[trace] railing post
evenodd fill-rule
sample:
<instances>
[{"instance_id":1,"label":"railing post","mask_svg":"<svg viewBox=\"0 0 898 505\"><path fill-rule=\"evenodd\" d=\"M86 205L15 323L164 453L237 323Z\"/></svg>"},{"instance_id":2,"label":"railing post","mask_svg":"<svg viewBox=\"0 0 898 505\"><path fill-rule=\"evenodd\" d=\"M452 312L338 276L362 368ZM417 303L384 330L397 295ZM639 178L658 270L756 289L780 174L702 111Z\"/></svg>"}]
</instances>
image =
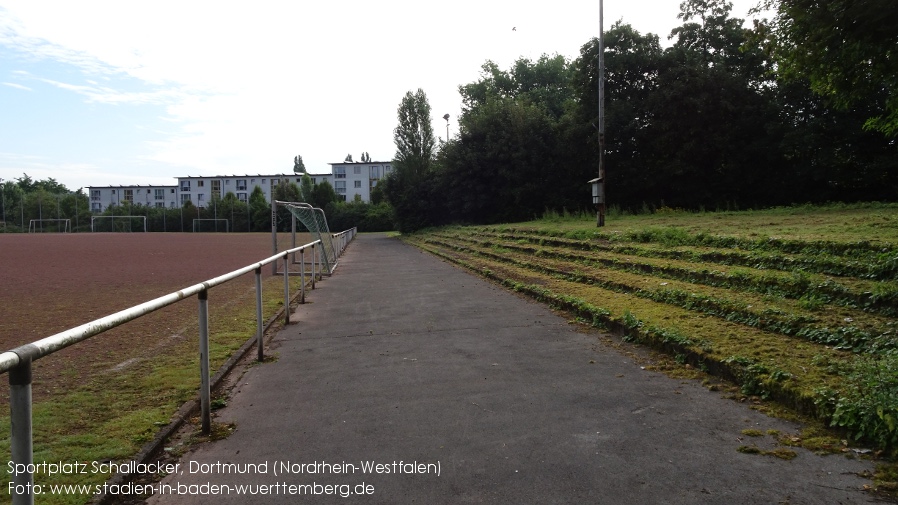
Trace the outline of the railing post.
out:
<instances>
[{"instance_id":1,"label":"railing post","mask_svg":"<svg viewBox=\"0 0 898 505\"><path fill-rule=\"evenodd\" d=\"M200 395L200 399L202 430L203 435L211 433L211 413L210 390L209 363L209 336L208 313L208 291L204 289L198 293L199 307L199 343L201 376Z\"/></svg>"},{"instance_id":2,"label":"railing post","mask_svg":"<svg viewBox=\"0 0 898 505\"><path fill-rule=\"evenodd\" d=\"M31 358L20 356L21 362L17 367L9 371L11 422L11 459L14 464L30 466L33 462L32 429L32 369ZM33 474L30 470L14 475L12 484L16 487L11 491L13 505L34 505Z\"/></svg>"},{"instance_id":3,"label":"railing post","mask_svg":"<svg viewBox=\"0 0 898 505\"><path fill-rule=\"evenodd\" d=\"M255 269L256 304L257 328L258 357L258 361L262 362L264 358L263 353L263 324L262 313L263 309L262 304L262 290L261 277L262 269L260 267Z\"/></svg>"},{"instance_id":4,"label":"railing post","mask_svg":"<svg viewBox=\"0 0 898 505\"><path fill-rule=\"evenodd\" d=\"M312 283L311 285L312 289L315 289L316 279L316 247L313 243L312 248L312 263L311 261L312 269Z\"/></svg>"},{"instance_id":5,"label":"railing post","mask_svg":"<svg viewBox=\"0 0 898 505\"><path fill-rule=\"evenodd\" d=\"M291 244L291 249L295 249L297 247L296 242L296 231L297 225L296 227L297 221L296 217L291 211L291 235L292 239ZM295 251L292 255L291 261L294 263L296 262L296 255Z\"/></svg>"},{"instance_id":6,"label":"railing post","mask_svg":"<svg viewBox=\"0 0 898 505\"><path fill-rule=\"evenodd\" d=\"M300 299L300 303L305 303L305 270L304 253L305 249L302 249L299 251L300 255L300 272L301 284L300 291L301 289Z\"/></svg>"},{"instance_id":7,"label":"railing post","mask_svg":"<svg viewBox=\"0 0 898 505\"><path fill-rule=\"evenodd\" d=\"M276 255L278 253L277 226L277 201L272 194L271 209L271 215L272 237L272 255ZM277 265L277 260L272 263L272 275L276 275Z\"/></svg>"},{"instance_id":8,"label":"railing post","mask_svg":"<svg viewBox=\"0 0 898 505\"><path fill-rule=\"evenodd\" d=\"M289 292L289 254L284 254L284 304L285 320L285 324L290 324L290 308L289 301L290 303Z\"/></svg>"}]
</instances>

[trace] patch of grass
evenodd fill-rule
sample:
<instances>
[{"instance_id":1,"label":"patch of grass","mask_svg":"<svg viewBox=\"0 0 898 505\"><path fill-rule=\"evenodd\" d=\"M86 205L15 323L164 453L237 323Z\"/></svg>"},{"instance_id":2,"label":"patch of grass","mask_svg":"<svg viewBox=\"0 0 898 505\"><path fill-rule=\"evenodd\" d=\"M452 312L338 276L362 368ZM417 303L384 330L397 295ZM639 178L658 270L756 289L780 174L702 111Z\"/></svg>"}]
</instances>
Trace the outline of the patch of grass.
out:
<instances>
[{"instance_id":1,"label":"patch of grass","mask_svg":"<svg viewBox=\"0 0 898 505\"><path fill-rule=\"evenodd\" d=\"M154 353L121 368L99 367L92 373L82 373L68 390L35 402L33 406L34 461L124 461L132 457L143 445L154 437L160 426L167 425L171 416L185 401L195 397L199 384L199 363L197 347L198 324L194 315L190 319L172 323L182 325L176 333L188 336L171 342ZM210 370L214 373L256 330L254 289L243 286L227 284L210 290ZM283 277L275 276L263 280L263 314L273 314L283 303ZM111 476L99 474L80 475L58 474L51 476L36 474L35 484L100 484ZM10 461L10 419L8 414L0 418L0 460ZM91 496L61 495L44 495L41 504L86 503ZM227 436L234 427L216 425L212 438ZM291 277L291 293L299 289L299 280ZM0 489L0 497L8 494L5 487ZM218 399L216 405L221 406L224 399Z\"/></svg>"},{"instance_id":2,"label":"patch of grass","mask_svg":"<svg viewBox=\"0 0 898 505\"><path fill-rule=\"evenodd\" d=\"M738 452L746 454L756 454L776 457L780 459L789 460L796 458L798 453L790 449L780 447L770 450L765 450L755 446L746 446L744 445L737 448Z\"/></svg>"}]
</instances>

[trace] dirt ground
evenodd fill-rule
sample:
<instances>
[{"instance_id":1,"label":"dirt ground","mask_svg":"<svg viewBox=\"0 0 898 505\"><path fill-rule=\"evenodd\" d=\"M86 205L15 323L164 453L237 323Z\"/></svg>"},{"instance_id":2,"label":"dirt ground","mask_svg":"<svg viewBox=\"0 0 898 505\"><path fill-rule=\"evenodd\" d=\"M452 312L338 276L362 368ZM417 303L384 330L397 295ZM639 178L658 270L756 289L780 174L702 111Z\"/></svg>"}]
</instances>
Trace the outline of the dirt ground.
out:
<instances>
[{"instance_id":1,"label":"dirt ground","mask_svg":"<svg viewBox=\"0 0 898 505\"><path fill-rule=\"evenodd\" d=\"M257 262L271 255L271 235L263 233L246 234L138 233L85 233L81 234L0 234L0 351L4 351L48 336ZM64 389L66 384L85 372L115 367L165 346L166 342L197 323L197 303L193 297L87 340L35 362L34 395L36 400ZM209 290L210 311L223 302L251 294L254 285L252 273L243 278ZM0 397L7 399L7 380L0 382ZM283 234L279 240L282 251L289 239ZM268 277L272 270L265 268L262 273Z\"/></svg>"}]
</instances>

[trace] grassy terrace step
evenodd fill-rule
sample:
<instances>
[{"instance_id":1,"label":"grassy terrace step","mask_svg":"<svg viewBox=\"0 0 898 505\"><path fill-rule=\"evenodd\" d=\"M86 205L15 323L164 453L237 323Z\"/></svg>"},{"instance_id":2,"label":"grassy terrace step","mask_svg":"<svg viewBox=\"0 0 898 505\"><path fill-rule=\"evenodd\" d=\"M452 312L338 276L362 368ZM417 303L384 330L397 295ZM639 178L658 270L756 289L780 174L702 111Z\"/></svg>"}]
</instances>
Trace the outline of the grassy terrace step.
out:
<instances>
[{"instance_id":1,"label":"grassy terrace step","mask_svg":"<svg viewBox=\"0 0 898 505\"><path fill-rule=\"evenodd\" d=\"M569 260L594 262L606 267L715 286L779 295L802 300L811 305L831 303L850 308L858 307L892 317L898 316L898 284L894 281L873 281L865 279L843 278L836 280L824 274L809 274L799 269L771 269L759 270L756 265L749 268L741 268L723 264L712 271L693 254L685 256L653 249L648 251L644 248L633 249L627 246L615 246L570 240L544 239L537 236L477 231L473 233L441 235L472 241L480 240L481 244L497 244L507 248ZM713 253L703 252L707 256Z\"/></svg>"},{"instance_id":2,"label":"grassy terrace step","mask_svg":"<svg viewBox=\"0 0 898 505\"><path fill-rule=\"evenodd\" d=\"M662 232L654 233L655 240L636 240L639 236L632 237L626 234L612 234L593 232L570 232L562 236L545 230L489 227L480 229L483 233L504 234L537 243L574 247L586 250L607 250L623 254L683 260L698 262L787 270L802 269L806 271L837 276L847 276L880 280L892 280L898 277L898 249L889 244L879 245L866 243L846 244L818 244L819 250L808 244L802 247L777 248L778 241L731 241L737 245L730 246L722 245L731 242L729 237L716 237L721 240L699 239L679 232L667 235ZM831 251L841 251L847 253L839 256Z\"/></svg>"},{"instance_id":3,"label":"grassy terrace step","mask_svg":"<svg viewBox=\"0 0 898 505\"><path fill-rule=\"evenodd\" d=\"M794 302L759 297L717 288L676 281L648 283L645 276L541 257L505 249L501 250L431 237L428 242L451 248L468 248L471 252L498 262L512 263L517 266L576 282L595 285L611 291L628 294L753 327L840 348L868 352L898 347L894 334L895 328L892 321L861 313L846 313L811 313L801 308ZM851 320L852 324L845 324L845 320Z\"/></svg>"},{"instance_id":4,"label":"grassy terrace step","mask_svg":"<svg viewBox=\"0 0 898 505\"><path fill-rule=\"evenodd\" d=\"M700 368L733 380L742 386L745 393L773 397L806 412L816 413L815 392L822 384L829 388L839 388L841 377L816 364L824 361L830 366L845 361L847 353L812 343L785 340L779 335L716 318L696 316L691 311L593 285L587 285L561 278L548 277L514 264L497 262L492 258L475 255L471 250L461 250L429 241L414 239L413 243L421 248L553 306L573 313L597 326L621 331L626 338L648 344L668 351Z\"/></svg>"},{"instance_id":5,"label":"grassy terrace step","mask_svg":"<svg viewBox=\"0 0 898 505\"><path fill-rule=\"evenodd\" d=\"M411 243L598 326L608 327L630 339L667 351L677 359L739 383L744 393L773 397L845 429L851 437L898 455L898 284L894 276L898 252L898 208L823 209L820 213L791 209L739 214L620 217L597 233L594 223L541 221L522 225L482 227L448 227L404 237ZM787 237L773 240L758 235L759 230ZM882 236L882 243L858 239L865 236ZM787 227L767 228L775 222L788 223ZM645 228L647 223L668 228Z\"/></svg>"}]
</instances>

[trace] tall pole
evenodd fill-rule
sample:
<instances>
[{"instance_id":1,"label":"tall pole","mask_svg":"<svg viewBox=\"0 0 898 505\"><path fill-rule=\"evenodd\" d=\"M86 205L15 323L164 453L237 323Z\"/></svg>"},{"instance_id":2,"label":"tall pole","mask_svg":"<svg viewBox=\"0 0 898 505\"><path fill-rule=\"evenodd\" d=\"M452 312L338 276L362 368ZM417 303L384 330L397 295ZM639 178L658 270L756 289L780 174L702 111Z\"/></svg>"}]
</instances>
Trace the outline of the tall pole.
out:
<instances>
[{"instance_id":1,"label":"tall pole","mask_svg":"<svg viewBox=\"0 0 898 505\"><path fill-rule=\"evenodd\" d=\"M446 121L447 125L446 124L447 131L447 135L446 140L447 144L449 140L449 120L450 116L448 113L443 116L443 117Z\"/></svg>"},{"instance_id":2,"label":"tall pole","mask_svg":"<svg viewBox=\"0 0 898 505\"><path fill-rule=\"evenodd\" d=\"M2 217L0 217L4 224L4 228L6 227L5 208L5 186L1 177L0 180L0 209L2 209Z\"/></svg>"},{"instance_id":3,"label":"tall pole","mask_svg":"<svg viewBox=\"0 0 898 505\"><path fill-rule=\"evenodd\" d=\"M605 213L605 170L604 161L605 139L604 108L604 40L603 17L603 0L600 0L599 5L600 34L599 39L598 70L598 103L599 115L598 124L599 160L599 202L597 205L597 227L604 227Z\"/></svg>"}]
</instances>

